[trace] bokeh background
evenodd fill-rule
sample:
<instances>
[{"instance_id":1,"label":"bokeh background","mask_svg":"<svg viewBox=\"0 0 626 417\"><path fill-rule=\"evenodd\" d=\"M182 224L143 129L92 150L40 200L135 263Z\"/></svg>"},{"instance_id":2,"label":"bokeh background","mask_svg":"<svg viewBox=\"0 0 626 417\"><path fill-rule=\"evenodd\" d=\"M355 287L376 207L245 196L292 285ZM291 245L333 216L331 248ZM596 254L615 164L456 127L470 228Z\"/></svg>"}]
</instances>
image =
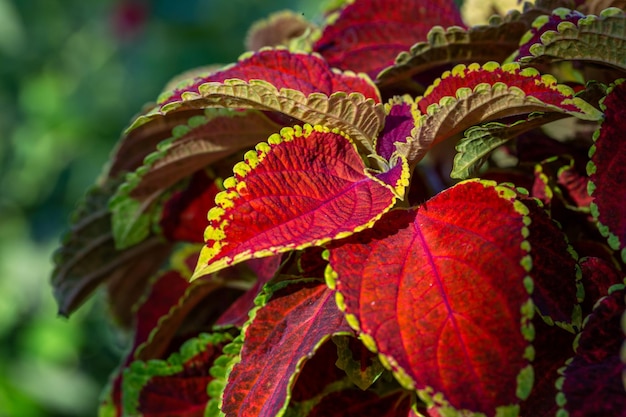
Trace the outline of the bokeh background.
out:
<instances>
[{"instance_id":1,"label":"bokeh background","mask_svg":"<svg viewBox=\"0 0 626 417\"><path fill-rule=\"evenodd\" d=\"M103 307L97 296L69 319L58 318L49 283L52 266L51 257L77 201L99 174L122 130L144 103L154 99L170 78L188 69L213 63L232 63L244 50L243 43L247 29L253 22L275 11L290 8L319 23L320 1L312 0L0 0L0 417L54 417L95 416L100 391L122 354L124 336L107 323Z\"/></svg>"}]
</instances>

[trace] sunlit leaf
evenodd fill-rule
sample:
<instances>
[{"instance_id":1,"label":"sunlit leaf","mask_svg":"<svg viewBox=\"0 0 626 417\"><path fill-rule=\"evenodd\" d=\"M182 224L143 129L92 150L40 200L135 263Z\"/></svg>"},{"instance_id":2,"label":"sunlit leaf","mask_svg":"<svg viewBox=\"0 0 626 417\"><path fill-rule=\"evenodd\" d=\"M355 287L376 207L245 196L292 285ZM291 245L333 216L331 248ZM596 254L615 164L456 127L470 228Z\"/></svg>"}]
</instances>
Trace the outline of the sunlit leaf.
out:
<instances>
[{"instance_id":1,"label":"sunlit leaf","mask_svg":"<svg viewBox=\"0 0 626 417\"><path fill-rule=\"evenodd\" d=\"M280 411L286 409L290 390L298 373L307 359L312 356L322 342L334 335L352 333L343 316L336 306L333 292L317 279L292 282L283 282L266 289L264 294L257 298L258 307L242 332L244 342L239 358L230 365L226 376L227 380L222 399L221 409L226 416L252 416L256 417L280 415Z\"/></svg>"},{"instance_id":2,"label":"sunlit leaf","mask_svg":"<svg viewBox=\"0 0 626 417\"><path fill-rule=\"evenodd\" d=\"M541 17L537 23L544 23L530 39L523 43L520 49L520 54L517 59L525 63L535 63L565 60L587 61L610 66L626 71L626 12L616 8L605 9L599 16L592 15L584 16L579 13L563 11L549 17Z\"/></svg>"},{"instance_id":3,"label":"sunlit leaf","mask_svg":"<svg viewBox=\"0 0 626 417\"><path fill-rule=\"evenodd\" d=\"M199 277L245 259L266 256L319 244L346 236L368 227L395 203L397 194L407 185L407 165L400 163L390 171L376 175L368 170L352 142L340 133L317 126L286 128L269 138L269 142L257 145L256 150L246 154L245 160L234 167L235 176L224 181L226 190L216 197L217 206L209 212L209 226L204 233L207 245L203 248L194 277Z\"/></svg>"},{"instance_id":4,"label":"sunlit leaf","mask_svg":"<svg viewBox=\"0 0 626 417\"><path fill-rule=\"evenodd\" d=\"M397 55L406 50L417 41L425 40L428 32L435 23L444 26L463 26L460 14L454 2L447 0L440 0L428 2L422 2L415 0L361 0L349 3L334 16L329 17L329 24L324 28L321 38L314 44L314 51L319 52L333 67L366 73L373 78L383 69L393 64Z\"/></svg>"},{"instance_id":5,"label":"sunlit leaf","mask_svg":"<svg viewBox=\"0 0 626 417\"><path fill-rule=\"evenodd\" d=\"M423 400L444 410L468 410L494 416L496 411L513 412L520 400L528 396L532 382L531 354L532 326L533 305L527 288L529 264L525 207L515 199L515 192L490 182L469 181L445 190L416 209L390 211L374 227L334 244L330 249L330 268L326 279L339 291L338 304L345 310L350 324L359 331L364 343L381 354L401 384L410 389L416 389Z\"/></svg>"},{"instance_id":6,"label":"sunlit leaf","mask_svg":"<svg viewBox=\"0 0 626 417\"><path fill-rule=\"evenodd\" d=\"M228 333L216 333L211 335L207 334L202 334L185 342L178 352L171 355L167 360L135 361L126 370L123 377L124 405L124 411L127 415L148 417L153 416L163 416L202 417L208 400L207 386L213 378L208 372L214 360L221 355L223 346L233 339Z\"/></svg>"},{"instance_id":7,"label":"sunlit leaf","mask_svg":"<svg viewBox=\"0 0 626 417\"><path fill-rule=\"evenodd\" d=\"M626 407L626 395L623 380L623 375L626 370L626 366L620 358L620 351L625 340L624 334L622 330L621 321L625 311L625 298L626 292L622 287L600 302L585 322L584 328L577 341L576 355L562 371L563 378L556 383L561 392L557 398L557 402L561 409L567 411L570 417L609 416L622 416Z\"/></svg>"},{"instance_id":8,"label":"sunlit leaf","mask_svg":"<svg viewBox=\"0 0 626 417\"><path fill-rule=\"evenodd\" d=\"M583 100L574 96L574 90L564 85L556 84L556 80L550 76L542 75L532 68L521 69L518 64L507 64L503 66L493 62L484 65L472 64L468 66L460 65L446 72L430 86L423 97L416 99L420 114L416 115L417 127L413 133L413 139L405 144L397 144L400 154L407 157L411 165L417 163L432 146L474 125L508 117L518 117L537 112L566 114L589 120L599 120L601 113Z\"/></svg>"}]
</instances>

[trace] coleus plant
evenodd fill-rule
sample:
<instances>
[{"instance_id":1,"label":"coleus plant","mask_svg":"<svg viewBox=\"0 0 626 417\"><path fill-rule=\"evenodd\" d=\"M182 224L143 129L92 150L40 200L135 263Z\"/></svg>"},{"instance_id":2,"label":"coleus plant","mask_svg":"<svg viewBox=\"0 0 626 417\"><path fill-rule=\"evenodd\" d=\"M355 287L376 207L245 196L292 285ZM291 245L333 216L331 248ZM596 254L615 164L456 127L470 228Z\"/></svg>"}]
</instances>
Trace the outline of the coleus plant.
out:
<instances>
[{"instance_id":1,"label":"coleus plant","mask_svg":"<svg viewBox=\"0 0 626 417\"><path fill-rule=\"evenodd\" d=\"M107 292L112 318L132 333L128 354L104 391L100 416L619 416L626 415L625 333L626 194L626 13L610 2L541 0L479 26L467 27L453 1L355 0L335 5L320 28L287 11L256 24L248 37L252 49L232 65L193 71L171 84L126 130L102 179L87 193L56 256L53 283L61 314L70 315L99 285Z\"/></svg>"}]
</instances>

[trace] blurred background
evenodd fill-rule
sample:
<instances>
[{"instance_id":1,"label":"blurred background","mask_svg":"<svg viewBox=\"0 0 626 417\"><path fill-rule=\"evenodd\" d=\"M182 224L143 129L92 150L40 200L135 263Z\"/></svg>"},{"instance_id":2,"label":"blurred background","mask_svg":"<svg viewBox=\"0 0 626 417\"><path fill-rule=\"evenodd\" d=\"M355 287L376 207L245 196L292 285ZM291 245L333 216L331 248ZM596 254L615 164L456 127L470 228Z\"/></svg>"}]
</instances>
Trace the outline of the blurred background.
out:
<instances>
[{"instance_id":1,"label":"blurred background","mask_svg":"<svg viewBox=\"0 0 626 417\"><path fill-rule=\"evenodd\" d=\"M69 319L58 318L49 283L52 268L51 257L76 203L87 188L97 177L120 133L143 103L155 99L169 78L188 69L208 64L233 62L243 51L245 34L250 24L274 11L290 8L319 23L319 1L310 0L0 0L0 417L95 416L100 392L113 368L117 366L123 344L120 336L109 325L97 298L88 303Z\"/></svg>"}]
</instances>

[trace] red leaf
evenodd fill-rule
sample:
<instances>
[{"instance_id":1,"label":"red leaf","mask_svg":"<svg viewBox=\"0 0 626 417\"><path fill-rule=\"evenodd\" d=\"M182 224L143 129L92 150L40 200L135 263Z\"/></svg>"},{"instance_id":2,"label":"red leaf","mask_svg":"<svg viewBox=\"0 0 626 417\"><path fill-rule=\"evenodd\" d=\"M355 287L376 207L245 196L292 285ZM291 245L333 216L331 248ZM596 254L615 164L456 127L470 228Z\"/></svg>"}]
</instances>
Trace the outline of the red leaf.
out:
<instances>
[{"instance_id":1,"label":"red leaf","mask_svg":"<svg viewBox=\"0 0 626 417\"><path fill-rule=\"evenodd\" d=\"M564 379L557 383L562 393L558 399L562 407L568 412L570 417L613 416L623 416L626 409L626 396L624 391L623 376L626 371L626 366L620 358L620 350L625 341L625 337L621 325L621 321L625 311L625 299L626 291L622 289L604 298L587 320L578 341L577 354L563 371Z\"/></svg>"},{"instance_id":2,"label":"red leaf","mask_svg":"<svg viewBox=\"0 0 626 417\"><path fill-rule=\"evenodd\" d=\"M210 226L204 231L207 245L203 248L194 277L199 277L245 259L260 257L319 244L348 235L368 227L395 203L397 193L406 186L408 167L401 163L390 171L375 177L369 172L350 139L317 125L282 129L281 134L270 137L269 142L257 145L257 150L246 153L246 161L235 166L235 176L224 181L226 191L216 197L217 206L208 213Z\"/></svg>"},{"instance_id":3,"label":"red leaf","mask_svg":"<svg viewBox=\"0 0 626 417\"><path fill-rule=\"evenodd\" d=\"M336 243L330 250L330 265L334 271L327 279L336 278L336 285L350 323L361 332L361 339L385 357L398 379L405 387L418 390L424 398L443 406L495 415L496 409L518 403L516 389L519 373L528 366L527 349L532 336L528 330L533 307L524 284L527 274L524 206L516 200L512 191L488 182L471 181L462 183L439 194L416 209L392 211L379 220L373 228ZM520 376L521 389L529 382Z\"/></svg>"},{"instance_id":4,"label":"red leaf","mask_svg":"<svg viewBox=\"0 0 626 417\"><path fill-rule=\"evenodd\" d=\"M585 292L585 298L583 306L584 310L583 313L590 313L593 307L600 299L608 294L609 290L612 286L624 282L620 274L611 263L601 258L595 257L588 257L580 260L580 264Z\"/></svg>"},{"instance_id":5,"label":"red leaf","mask_svg":"<svg viewBox=\"0 0 626 417\"><path fill-rule=\"evenodd\" d=\"M314 353L323 341L336 334L351 334L352 332L335 304L334 293L319 281L302 281L293 283L284 282L273 287L269 300L257 310L252 320L244 331L244 342L240 357L240 362L234 365L228 377L228 381L224 391L222 409L226 416L275 416L286 407L289 393L304 361ZM264 303L261 296L259 302Z\"/></svg>"},{"instance_id":6,"label":"red leaf","mask_svg":"<svg viewBox=\"0 0 626 417\"><path fill-rule=\"evenodd\" d=\"M582 286L579 282L581 277L577 262L577 255L570 246L564 234L539 204L536 200L528 199L524 201L528 209L531 220L528 239L530 243L533 268L531 274L534 290L532 294L533 301L541 314L548 323L554 322L563 327L574 331L573 327L580 328L582 316L577 295L582 293Z\"/></svg>"},{"instance_id":7,"label":"red leaf","mask_svg":"<svg viewBox=\"0 0 626 417\"><path fill-rule=\"evenodd\" d=\"M160 98L159 103L162 107L170 103L181 101L184 93L198 93L200 86L209 82L223 82L229 79L239 79L245 81L255 79L268 81L278 89L286 88L300 91L306 95L316 92L322 93L328 96L335 92L341 91L348 92L360 92L367 98L380 102L380 98L377 89L370 81L352 74L344 74L332 71L329 65L318 56L301 53L293 53L285 49L271 49L243 55L237 63L220 71L212 73L204 77L197 78L191 83Z\"/></svg>"},{"instance_id":8,"label":"red leaf","mask_svg":"<svg viewBox=\"0 0 626 417\"><path fill-rule=\"evenodd\" d=\"M223 346L233 338L227 334L203 334L198 337L187 341L181 348L179 353L175 353L169 357L167 361L153 360L147 362L137 361L133 363L125 373L123 385L124 395L124 412L128 415L140 415L146 417L173 417L177 416L186 417L202 417L209 398L207 392L207 385L214 379L208 372L216 358L221 356Z\"/></svg>"},{"instance_id":9,"label":"red leaf","mask_svg":"<svg viewBox=\"0 0 626 417\"><path fill-rule=\"evenodd\" d=\"M626 206L626 189L623 185L623 181L626 176L626 142L623 138L623 133L626 129L626 82L622 81L611 89L604 100L605 118L598 132L594 135L595 143L590 151L591 159L588 169L591 183L590 190L593 200L591 207L593 216L598 220L601 233L608 238L609 245L616 251L621 251L622 260L626 263L626 218L623 214Z\"/></svg>"},{"instance_id":10,"label":"red leaf","mask_svg":"<svg viewBox=\"0 0 626 417\"><path fill-rule=\"evenodd\" d=\"M360 0L351 3L341 10L338 17L333 16L331 24L324 29L322 36L314 45L314 51L319 52L333 67L366 73L373 78L383 69L393 64L398 54L409 49L416 42L425 41L428 31L436 24L443 26L464 26L455 3L449 0L442 0L427 2L415 0Z\"/></svg>"},{"instance_id":11,"label":"red leaf","mask_svg":"<svg viewBox=\"0 0 626 417\"><path fill-rule=\"evenodd\" d=\"M207 227L208 223L206 214L215 204L215 197L220 190L216 181L212 179L202 170L193 175L187 188L172 195L164 205L163 211L161 216L160 225L166 238L173 241L184 241L202 243L203 239L202 231Z\"/></svg>"}]
</instances>

